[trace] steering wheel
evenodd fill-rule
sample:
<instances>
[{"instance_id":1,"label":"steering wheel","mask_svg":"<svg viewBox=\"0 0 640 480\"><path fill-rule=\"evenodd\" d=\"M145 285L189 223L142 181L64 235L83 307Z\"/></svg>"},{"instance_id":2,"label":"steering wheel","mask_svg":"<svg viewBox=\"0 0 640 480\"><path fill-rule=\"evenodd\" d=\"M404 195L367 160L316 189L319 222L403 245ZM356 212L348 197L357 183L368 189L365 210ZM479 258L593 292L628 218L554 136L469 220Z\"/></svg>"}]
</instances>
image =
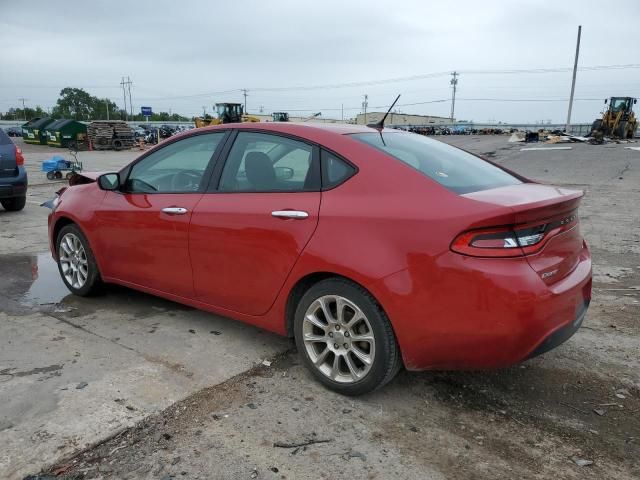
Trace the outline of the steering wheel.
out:
<instances>
[{"instance_id":1,"label":"steering wheel","mask_svg":"<svg viewBox=\"0 0 640 480\"><path fill-rule=\"evenodd\" d=\"M175 192L176 191L194 191L198 190L200 181L201 175L194 172L188 171L180 171L173 176L171 180L171 190Z\"/></svg>"}]
</instances>

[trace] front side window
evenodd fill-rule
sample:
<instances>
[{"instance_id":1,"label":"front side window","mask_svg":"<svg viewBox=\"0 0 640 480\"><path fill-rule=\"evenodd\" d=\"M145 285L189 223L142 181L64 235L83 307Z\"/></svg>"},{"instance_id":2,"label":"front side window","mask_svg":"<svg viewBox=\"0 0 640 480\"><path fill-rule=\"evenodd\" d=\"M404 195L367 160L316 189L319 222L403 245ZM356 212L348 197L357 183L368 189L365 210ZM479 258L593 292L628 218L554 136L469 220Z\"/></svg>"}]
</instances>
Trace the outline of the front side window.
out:
<instances>
[{"instance_id":1,"label":"front side window","mask_svg":"<svg viewBox=\"0 0 640 480\"><path fill-rule=\"evenodd\" d=\"M224 137L225 132L217 132L189 137L172 143L148 156L133 166L125 184L125 190L130 193L184 193L200 191L204 178L204 174L211 160L216 149Z\"/></svg>"},{"instance_id":2,"label":"front side window","mask_svg":"<svg viewBox=\"0 0 640 480\"><path fill-rule=\"evenodd\" d=\"M439 141L427 138L421 135L406 133L375 133L354 133L351 137L369 145L412 167L450 190L460 194L468 193L522 183L519 179L496 166L460 149L451 146Z\"/></svg>"},{"instance_id":3,"label":"front side window","mask_svg":"<svg viewBox=\"0 0 640 480\"><path fill-rule=\"evenodd\" d=\"M288 192L317 190L319 185L319 174L313 160L313 147L303 142L280 136L262 133L248 132L239 132L230 151L220 179L219 191L226 192Z\"/></svg>"}]
</instances>

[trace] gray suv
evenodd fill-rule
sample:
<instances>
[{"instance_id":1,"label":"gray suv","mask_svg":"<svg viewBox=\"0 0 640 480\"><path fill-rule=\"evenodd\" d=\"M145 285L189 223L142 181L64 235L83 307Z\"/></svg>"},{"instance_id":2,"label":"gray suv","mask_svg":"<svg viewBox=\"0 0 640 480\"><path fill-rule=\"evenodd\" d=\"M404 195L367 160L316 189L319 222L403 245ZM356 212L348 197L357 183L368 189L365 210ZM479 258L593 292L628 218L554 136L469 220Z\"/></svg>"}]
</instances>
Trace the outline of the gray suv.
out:
<instances>
[{"instance_id":1,"label":"gray suv","mask_svg":"<svg viewBox=\"0 0 640 480\"><path fill-rule=\"evenodd\" d=\"M26 201L27 185L28 187L27 174L24 165L24 157L20 148L17 147L6 133L0 129L0 203L5 210L10 211L18 211L24 208Z\"/></svg>"}]
</instances>

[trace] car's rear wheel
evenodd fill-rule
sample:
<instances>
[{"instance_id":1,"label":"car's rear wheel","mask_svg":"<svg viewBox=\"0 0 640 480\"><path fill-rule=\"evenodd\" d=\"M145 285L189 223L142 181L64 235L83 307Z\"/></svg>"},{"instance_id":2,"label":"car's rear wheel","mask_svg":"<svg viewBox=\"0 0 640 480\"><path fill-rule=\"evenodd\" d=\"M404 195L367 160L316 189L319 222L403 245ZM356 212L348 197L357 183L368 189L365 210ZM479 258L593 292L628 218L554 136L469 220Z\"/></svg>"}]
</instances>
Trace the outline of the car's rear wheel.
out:
<instances>
[{"instance_id":1,"label":"car's rear wheel","mask_svg":"<svg viewBox=\"0 0 640 480\"><path fill-rule=\"evenodd\" d=\"M86 238L79 228L74 223L63 227L58 234L56 243L58 260L58 265L59 271L64 283L71 292L80 296L88 296L96 293L99 291L101 284L100 274L92 251Z\"/></svg>"},{"instance_id":2,"label":"car's rear wheel","mask_svg":"<svg viewBox=\"0 0 640 480\"><path fill-rule=\"evenodd\" d=\"M20 211L25 207L26 203L26 195L21 197L16 197L4 199L0 200L0 203L6 211Z\"/></svg>"},{"instance_id":3,"label":"car's rear wheel","mask_svg":"<svg viewBox=\"0 0 640 480\"><path fill-rule=\"evenodd\" d=\"M401 366L400 354L391 325L383 310L369 292L356 284L344 279L334 278L321 281L310 288L301 299L295 313L294 333L297 347L306 365L317 379L332 390L348 395L358 395L370 392L383 386L393 378Z\"/></svg>"}]
</instances>

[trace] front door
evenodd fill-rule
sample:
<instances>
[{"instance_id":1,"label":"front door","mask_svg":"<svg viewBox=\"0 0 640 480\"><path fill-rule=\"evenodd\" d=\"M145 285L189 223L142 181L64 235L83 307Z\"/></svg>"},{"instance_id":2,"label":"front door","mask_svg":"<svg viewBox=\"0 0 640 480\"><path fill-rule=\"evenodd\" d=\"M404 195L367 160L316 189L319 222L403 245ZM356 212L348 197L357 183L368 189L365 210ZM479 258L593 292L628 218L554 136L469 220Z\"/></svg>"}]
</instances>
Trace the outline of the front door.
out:
<instances>
[{"instance_id":1,"label":"front door","mask_svg":"<svg viewBox=\"0 0 640 480\"><path fill-rule=\"evenodd\" d=\"M240 131L236 138L214 189L203 195L192 216L189 239L196 295L198 299L215 306L250 315L261 315L267 312L275 300L294 264L316 228L320 203L320 170L316 147L294 139L271 134Z\"/></svg>"},{"instance_id":2,"label":"front door","mask_svg":"<svg viewBox=\"0 0 640 480\"><path fill-rule=\"evenodd\" d=\"M99 240L104 255L102 269L105 276L164 292L190 298L194 296L192 272L188 244L189 223L209 180L212 162L217 149L221 146L225 131L191 136L171 143L141 159L121 174L124 178L122 191L108 192L97 213L99 224Z\"/></svg>"}]
</instances>

